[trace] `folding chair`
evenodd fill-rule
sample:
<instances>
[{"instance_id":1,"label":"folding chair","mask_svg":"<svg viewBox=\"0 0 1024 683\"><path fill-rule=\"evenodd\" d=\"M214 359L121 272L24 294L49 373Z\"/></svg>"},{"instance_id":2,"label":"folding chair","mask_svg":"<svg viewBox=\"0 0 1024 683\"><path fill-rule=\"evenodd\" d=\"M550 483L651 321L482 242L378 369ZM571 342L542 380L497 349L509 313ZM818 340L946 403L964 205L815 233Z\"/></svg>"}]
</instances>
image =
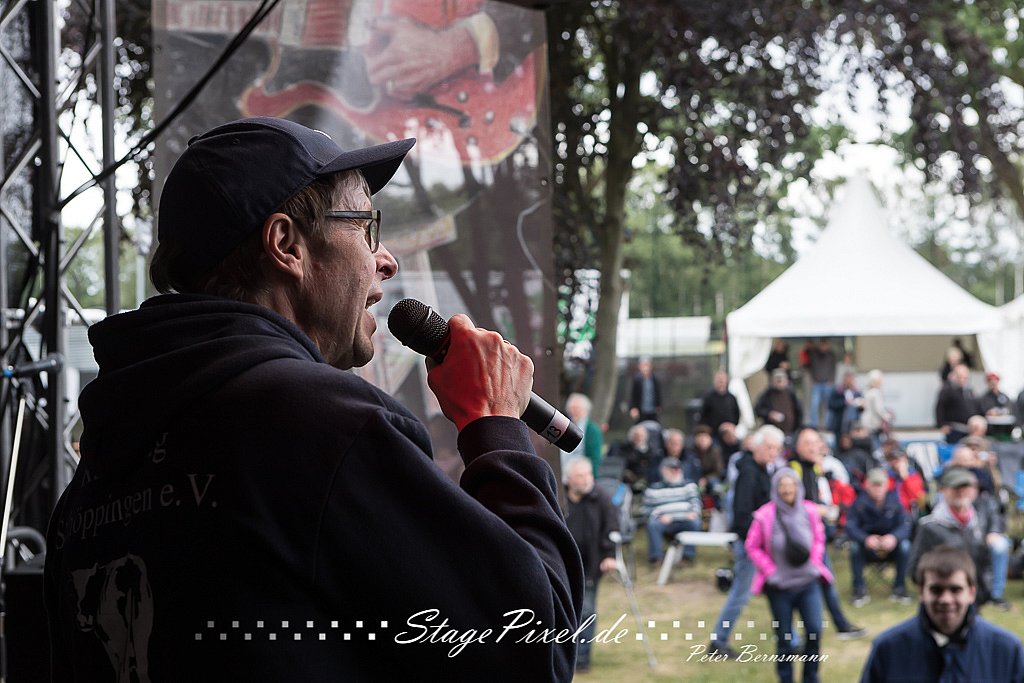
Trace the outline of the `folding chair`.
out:
<instances>
[{"instance_id":1,"label":"folding chair","mask_svg":"<svg viewBox=\"0 0 1024 683\"><path fill-rule=\"evenodd\" d=\"M602 476L596 480L596 485L607 493L618 512L619 526L619 539L617 543L628 550L629 564L624 563L624 568L634 576L636 567L635 550L632 543L635 537L638 524L632 515L633 492L629 485L619 479ZM602 461L601 468L603 474L605 470L605 465Z\"/></svg>"}]
</instances>

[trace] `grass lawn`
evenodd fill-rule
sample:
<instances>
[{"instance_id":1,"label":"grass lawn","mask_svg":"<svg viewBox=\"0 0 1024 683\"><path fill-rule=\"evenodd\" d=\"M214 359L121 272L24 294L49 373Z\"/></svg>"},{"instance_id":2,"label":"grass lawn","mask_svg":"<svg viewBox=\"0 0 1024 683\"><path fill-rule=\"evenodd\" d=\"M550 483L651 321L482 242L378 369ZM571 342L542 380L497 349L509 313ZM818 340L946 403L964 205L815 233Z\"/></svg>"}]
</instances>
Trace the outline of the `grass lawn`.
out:
<instances>
[{"instance_id":1,"label":"grass lawn","mask_svg":"<svg viewBox=\"0 0 1024 683\"><path fill-rule=\"evenodd\" d=\"M614 626L608 640L621 630L627 631L617 642L594 643L591 672L575 676L580 683L670 681L740 683L775 682L774 662L700 662L698 655L691 656L694 646L706 644L726 595L716 589L714 569L732 564L726 549L700 547L695 565L688 567L676 566L668 585L656 586L658 567L646 564L646 539L642 530L635 542L638 575L634 580L634 591L657 666L650 667L644 642L637 640L639 630L623 585L613 576L603 577L598 594L598 631ZM824 613L826 624L820 651L829 658L820 664L820 679L831 682L857 682L872 639L890 626L915 615L918 604L904 605L888 601L892 568L881 578L868 576L871 603L859 609L849 606L851 580L847 555L830 549L846 617L853 623L868 629L868 637L855 641L839 641L826 609ZM755 645L760 656L774 653L775 648L767 599L755 595L741 616L732 636L734 650L744 645ZM1020 581L1009 581L1006 597L1014 604L1010 613L986 608L983 616L1017 634L1024 633L1024 591ZM795 663L797 676L802 664ZM914 594L912 583L907 588Z\"/></svg>"}]
</instances>

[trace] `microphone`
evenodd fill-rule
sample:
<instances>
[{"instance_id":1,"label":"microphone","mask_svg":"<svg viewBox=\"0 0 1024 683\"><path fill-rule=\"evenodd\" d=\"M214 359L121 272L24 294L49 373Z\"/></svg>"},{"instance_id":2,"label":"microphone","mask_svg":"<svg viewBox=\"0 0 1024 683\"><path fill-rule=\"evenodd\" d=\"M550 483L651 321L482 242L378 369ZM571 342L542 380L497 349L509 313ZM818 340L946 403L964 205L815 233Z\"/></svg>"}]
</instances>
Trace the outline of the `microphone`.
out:
<instances>
[{"instance_id":1,"label":"microphone","mask_svg":"<svg viewBox=\"0 0 1024 683\"><path fill-rule=\"evenodd\" d=\"M4 378L18 378L37 375L43 372L47 372L58 371L63 367L64 359L60 353L52 353L39 360L15 366L8 366L1 371Z\"/></svg>"},{"instance_id":2,"label":"microphone","mask_svg":"<svg viewBox=\"0 0 1024 683\"><path fill-rule=\"evenodd\" d=\"M408 298L400 301L393 307L388 318L388 329L402 344L440 364L444 361L450 343L448 322L424 303L414 299ZM577 425L543 399L531 392L529 404L520 418L537 434L564 451L573 451L583 439L583 433Z\"/></svg>"}]
</instances>

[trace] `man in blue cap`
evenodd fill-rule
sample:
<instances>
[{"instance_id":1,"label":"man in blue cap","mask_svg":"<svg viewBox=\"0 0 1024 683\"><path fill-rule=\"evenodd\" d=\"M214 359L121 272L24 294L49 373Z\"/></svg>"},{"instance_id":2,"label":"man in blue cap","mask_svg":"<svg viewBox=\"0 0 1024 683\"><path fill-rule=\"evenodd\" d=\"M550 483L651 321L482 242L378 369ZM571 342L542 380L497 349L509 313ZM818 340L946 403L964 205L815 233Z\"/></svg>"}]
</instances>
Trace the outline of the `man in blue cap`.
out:
<instances>
[{"instance_id":1,"label":"man in blue cap","mask_svg":"<svg viewBox=\"0 0 1024 683\"><path fill-rule=\"evenodd\" d=\"M371 360L376 322L370 311L399 265L380 240L381 217L371 197L390 180L415 142L409 139L345 153L325 134L285 120L258 117L225 124L193 139L166 179L159 208L159 243L150 274L161 295L90 328L100 375L82 392L82 460L50 523L45 583L56 680L227 681L395 680L441 676L454 680L569 680L577 646L571 639L527 639L523 628L575 631L584 579L578 552L560 514L554 474L533 449L521 416L532 387L533 362L494 333L476 329L464 315L451 318L448 360L427 375L444 414L455 423L466 468L458 488L433 463L425 426L395 400L347 370Z\"/></svg>"}]
</instances>

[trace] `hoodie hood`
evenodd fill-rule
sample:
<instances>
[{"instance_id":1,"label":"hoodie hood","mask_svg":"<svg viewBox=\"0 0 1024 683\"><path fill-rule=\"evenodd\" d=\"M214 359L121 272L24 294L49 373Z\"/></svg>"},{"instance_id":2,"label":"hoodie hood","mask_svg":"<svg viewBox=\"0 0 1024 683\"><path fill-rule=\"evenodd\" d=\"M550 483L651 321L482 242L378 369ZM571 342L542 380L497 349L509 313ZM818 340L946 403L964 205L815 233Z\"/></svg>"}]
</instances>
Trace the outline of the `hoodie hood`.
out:
<instances>
[{"instance_id":1,"label":"hoodie hood","mask_svg":"<svg viewBox=\"0 0 1024 683\"><path fill-rule=\"evenodd\" d=\"M150 298L136 311L112 316L90 327L89 336L100 373L82 392L79 403L85 429L81 440L82 456L94 467L104 467L113 458L150 449L164 428L182 411L235 377L262 363L279 358L324 362L313 342L293 323L264 307L215 297L173 294ZM247 338L260 339L260 344L247 343Z\"/></svg>"}]
</instances>

